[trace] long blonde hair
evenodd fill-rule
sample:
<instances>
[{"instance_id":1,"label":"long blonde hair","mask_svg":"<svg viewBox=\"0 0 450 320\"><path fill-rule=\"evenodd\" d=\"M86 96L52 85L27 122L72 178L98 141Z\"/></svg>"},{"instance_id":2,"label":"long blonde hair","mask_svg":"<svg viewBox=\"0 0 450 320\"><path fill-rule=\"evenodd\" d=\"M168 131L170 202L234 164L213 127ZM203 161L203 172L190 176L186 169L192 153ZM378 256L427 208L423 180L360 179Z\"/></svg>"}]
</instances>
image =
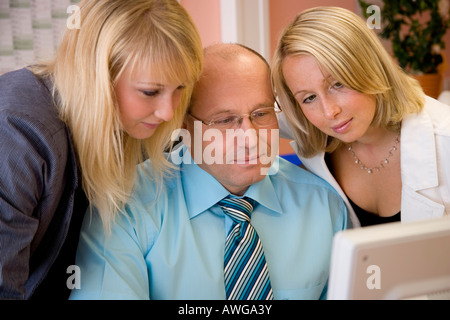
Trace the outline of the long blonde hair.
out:
<instances>
[{"instance_id":1,"label":"long blonde hair","mask_svg":"<svg viewBox=\"0 0 450 320\"><path fill-rule=\"evenodd\" d=\"M287 56L305 54L313 57L321 68L328 71L334 78L345 86L359 92L376 96L377 107L372 125L384 127L390 130L396 131L400 129L401 122L405 115L418 112L424 107L424 93L416 80L408 76L396 63L384 48L376 35L359 16L348 10L337 7L316 7L301 12L283 31L276 48L272 64L272 85L281 108L285 113L288 124L293 132L300 154L305 157L311 157L322 151L333 152L342 142L335 138L328 136L312 125L304 115L298 103L287 85L282 71L283 61Z\"/></svg>"},{"instance_id":2,"label":"long blonde hair","mask_svg":"<svg viewBox=\"0 0 450 320\"><path fill-rule=\"evenodd\" d=\"M81 167L83 187L90 202L99 212L105 228L109 227L115 216L122 209L132 190L136 166L147 157L151 158L156 183L160 183L164 175L169 172L170 166L163 153L169 144L171 133L181 126L190 97L193 85L199 76L203 65L202 44L195 25L183 7L175 0L85 0L80 3L81 25L80 30L66 30L54 60L34 70L37 74L50 77L54 84L54 97L62 119L69 127ZM122 130L114 87L124 69L128 66L158 72L166 78L186 85L180 105L176 110L172 121L162 124L150 138L143 140L134 139Z\"/></svg>"}]
</instances>

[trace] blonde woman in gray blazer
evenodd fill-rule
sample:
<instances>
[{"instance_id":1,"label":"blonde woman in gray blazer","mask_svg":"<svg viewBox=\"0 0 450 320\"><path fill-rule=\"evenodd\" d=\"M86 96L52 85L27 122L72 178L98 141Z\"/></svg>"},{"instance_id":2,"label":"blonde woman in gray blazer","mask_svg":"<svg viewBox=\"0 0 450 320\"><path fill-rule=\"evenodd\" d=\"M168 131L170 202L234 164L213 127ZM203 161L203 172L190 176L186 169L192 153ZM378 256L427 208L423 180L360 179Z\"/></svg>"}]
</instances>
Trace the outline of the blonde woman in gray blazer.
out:
<instances>
[{"instance_id":1,"label":"blonde woman in gray blazer","mask_svg":"<svg viewBox=\"0 0 450 320\"><path fill-rule=\"evenodd\" d=\"M0 79L0 299L26 299L42 297L48 299L68 298L73 284L68 277L77 269L69 268L74 263L80 224L87 206L86 199L97 208L107 233L109 227L128 199L134 181L136 165L149 156L160 180L170 166L163 153L170 142L171 132L181 126L194 84L201 72L203 60L202 44L196 28L186 11L176 0L85 0L80 2L80 29L66 30L55 57L52 61L3 75Z\"/></svg>"},{"instance_id":2,"label":"blonde woman in gray blazer","mask_svg":"<svg viewBox=\"0 0 450 320\"><path fill-rule=\"evenodd\" d=\"M419 84L400 69L385 50L375 34L359 16L345 9L336 7L318 7L304 11L284 30L276 50L272 67L273 86L283 113L279 126L283 129L283 120L287 125L282 132L294 139L293 145L304 166L332 184L345 200L350 214L350 220L355 227L394 221L409 221L441 217L450 213L450 107L424 95Z\"/></svg>"}]
</instances>

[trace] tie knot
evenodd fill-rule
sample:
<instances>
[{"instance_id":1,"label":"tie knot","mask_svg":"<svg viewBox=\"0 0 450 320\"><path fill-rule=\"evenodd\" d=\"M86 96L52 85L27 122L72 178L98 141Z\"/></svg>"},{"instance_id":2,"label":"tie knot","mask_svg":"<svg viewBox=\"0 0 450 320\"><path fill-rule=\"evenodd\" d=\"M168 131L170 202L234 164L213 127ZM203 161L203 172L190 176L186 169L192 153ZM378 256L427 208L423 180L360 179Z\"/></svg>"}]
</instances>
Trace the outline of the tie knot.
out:
<instances>
[{"instance_id":1,"label":"tie knot","mask_svg":"<svg viewBox=\"0 0 450 320\"><path fill-rule=\"evenodd\" d=\"M232 218L239 221L239 222L244 221L250 222L251 213L253 210L254 205L255 207L256 202L249 198L245 197L243 198L226 198L218 202L218 204L223 210L227 214Z\"/></svg>"}]
</instances>

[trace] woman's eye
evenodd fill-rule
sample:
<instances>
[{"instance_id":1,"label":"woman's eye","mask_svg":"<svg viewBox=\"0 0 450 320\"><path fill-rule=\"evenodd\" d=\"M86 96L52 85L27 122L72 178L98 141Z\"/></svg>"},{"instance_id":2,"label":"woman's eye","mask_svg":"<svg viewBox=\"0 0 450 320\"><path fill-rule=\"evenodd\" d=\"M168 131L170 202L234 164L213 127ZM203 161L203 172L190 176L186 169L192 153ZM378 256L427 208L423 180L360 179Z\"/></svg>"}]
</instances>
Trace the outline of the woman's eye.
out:
<instances>
[{"instance_id":1,"label":"woman's eye","mask_svg":"<svg viewBox=\"0 0 450 320\"><path fill-rule=\"evenodd\" d=\"M146 96L151 97L155 96L160 92L157 90L141 90L142 93Z\"/></svg>"},{"instance_id":2,"label":"woman's eye","mask_svg":"<svg viewBox=\"0 0 450 320\"><path fill-rule=\"evenodd\" d=\"M344 85L339 82L337 82L332 86L335 88L342 88L343 86Z\"/></svg>"},{"instance_id":3,"label":"woman's eye","mask_svg":"<svg viewBox=\"0 0 450 320\"><path fill-rule=\"evenodd\" d=\"M316 95L313 95L309 96L303 100L303 103L310 103L314 101L316 97Z\"/></svg>"}]
</instances>

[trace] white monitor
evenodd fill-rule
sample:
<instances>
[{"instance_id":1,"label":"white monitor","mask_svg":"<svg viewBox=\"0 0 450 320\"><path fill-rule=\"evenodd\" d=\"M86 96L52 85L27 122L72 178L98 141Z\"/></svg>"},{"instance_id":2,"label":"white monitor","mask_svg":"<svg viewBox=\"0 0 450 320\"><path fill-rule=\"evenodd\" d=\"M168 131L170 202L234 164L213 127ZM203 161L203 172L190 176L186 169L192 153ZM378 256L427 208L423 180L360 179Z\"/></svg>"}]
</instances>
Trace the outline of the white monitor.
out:
<instances>
[{"instance_id":1,"label":"white monitor","mask_svg":"<svg viewBox=\"0 0 450 320\"><path fill-rule=\"evenodd\" d=\"M441 218L407 223L397 222L374 226L346 230L338 233L334 238L327 298L333 300L359 299L370 300L386 299L390 300L403 299L450 299L450 217Z\"/></svg>"}]
</instances>

